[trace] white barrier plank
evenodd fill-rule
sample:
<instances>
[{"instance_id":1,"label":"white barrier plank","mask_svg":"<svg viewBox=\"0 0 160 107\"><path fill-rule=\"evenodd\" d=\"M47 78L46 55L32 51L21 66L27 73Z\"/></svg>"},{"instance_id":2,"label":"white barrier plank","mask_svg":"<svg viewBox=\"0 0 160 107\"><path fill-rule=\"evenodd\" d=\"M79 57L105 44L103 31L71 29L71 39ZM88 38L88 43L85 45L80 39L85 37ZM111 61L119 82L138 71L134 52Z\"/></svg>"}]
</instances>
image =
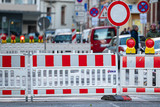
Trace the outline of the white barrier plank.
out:
<instances>
[{"instance_id":1,"label":"white barrier plank","mask_svg":"<svg viewBox=\"0 0 160 107\"><path fill-rule=\"evenodd\" d=\"M134 69L130 69L129 72L129 84L130 86L134 86L135 84L135 70Z\"/></svg>"},{"instance_id":2,"label":"white barrier plank","mask_svg":"<svg viewBox=\"0 0 160 107\"><path fill-rule=\"evenodd\" d=\"M150 87L152 86L152 71L154 70L147 70L147 86Z\"/></svg>"},{"instance_id":3,"label":"white barrier plank","mask_svg":"<svg viewBox=\"0 0 160 107\"><path fill-rule=\"evenodd\" d=\"M160 69L157 69L156 72L156 86L159 87L160 87Z\"/></svg>"},{"instance_id":4,"label":"white barrier plank","mask_svg":"<svg viewBox=\"0 0 160 107\"><path fill-rule=\"evenodd\" d=\"M143 86L144 84L143 78L145 77L143 77L144 75L143 76L144 70L142 70L138 69L138 86Z\"/></svg>"}]
</instances>

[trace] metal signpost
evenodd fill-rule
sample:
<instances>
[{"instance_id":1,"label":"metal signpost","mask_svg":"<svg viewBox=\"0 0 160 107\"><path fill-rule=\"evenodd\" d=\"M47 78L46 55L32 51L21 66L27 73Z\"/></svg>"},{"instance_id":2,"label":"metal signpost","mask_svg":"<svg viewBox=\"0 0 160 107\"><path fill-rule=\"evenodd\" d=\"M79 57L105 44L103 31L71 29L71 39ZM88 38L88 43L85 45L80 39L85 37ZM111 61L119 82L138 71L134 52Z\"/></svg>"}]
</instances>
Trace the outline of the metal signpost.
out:
<instances>
[{"instance_id":1,"label":"metal signpost","mask_svg":"<svg viewBox=\"0 0 160 107\"><path fill-rule=\"evenodd\" d=\"M117 55L118 53L119 39L119 30L120 26L122 26L127 23L130 17L130 10L128 6L125 2L121 1L114 1L116 2L112 2L108 8L108 12L107 13L108 19L112 25L113 24L115 26L117 26Z\"/></svg>"},{"instance_id":2,"label":"metal signpost","mask_svg":"<svg viewBox=\"0 0 160 107\"><path fill-rule=\"evenodd\" d=\"M41 17L38 21L38 25L40 28L41 30L42 28L44 35L44 39L45 49L46 51L46 37L45 33L46 29L50 26L50 20L49 19L45 17Z\"/></svg>"},{"instance_id":3,"label":"metal signpost","mask_svg":"<svg viewBox=\"0 0 160 107\"><path fill-rule=\"evenodd\" d=\"M144 35L145 37L145 31L147 20L147 14L146 13L148 12L149 8L149 3L146 1L140 1L137 6L138 11L141 13L140 16L140 20L143 25L144 33L143 31Z\"/></svg>"}]
</instances>

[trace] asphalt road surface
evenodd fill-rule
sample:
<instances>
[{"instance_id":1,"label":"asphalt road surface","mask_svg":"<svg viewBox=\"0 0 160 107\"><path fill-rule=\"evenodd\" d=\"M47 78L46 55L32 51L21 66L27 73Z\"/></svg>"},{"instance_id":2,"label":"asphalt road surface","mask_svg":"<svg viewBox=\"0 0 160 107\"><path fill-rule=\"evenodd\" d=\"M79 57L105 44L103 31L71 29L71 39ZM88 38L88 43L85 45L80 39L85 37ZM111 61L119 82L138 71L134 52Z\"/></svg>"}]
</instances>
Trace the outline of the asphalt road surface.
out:
<instances>
[{"instance_id":1,"label":"asphalt road surface","mask_svg":"<svg viewBox=\"0 0 160 107\"><path fill-rule=\"evenodd\" d=\"M101 100L101 96L97 96L79 97L54 97L40 98L36 98L35 97L34 102L24 102L24 99L18 99L14 98L14 99L1 98L0 101L0 107L160 107L160 95L131 95L132 101L111 101Z\"/></svg>"}]
</instances>

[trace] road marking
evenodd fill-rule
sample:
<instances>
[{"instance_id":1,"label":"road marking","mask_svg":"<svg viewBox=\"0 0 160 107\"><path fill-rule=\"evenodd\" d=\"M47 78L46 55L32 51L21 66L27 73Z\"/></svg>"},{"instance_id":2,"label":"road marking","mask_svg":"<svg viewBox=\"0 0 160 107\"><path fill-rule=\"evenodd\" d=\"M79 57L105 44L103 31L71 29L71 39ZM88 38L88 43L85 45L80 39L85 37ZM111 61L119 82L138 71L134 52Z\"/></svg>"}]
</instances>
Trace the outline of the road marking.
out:
<instances>
[{"instance_id":1,"label":"road marking","mask_svg":"<svg viewBox=\"0 0 160 107\"><path fill-rule=\"evenodd\" d=\"M108 103L110 104L114 107L121 107L113 103Z\"/></svg>"}]
</instances>

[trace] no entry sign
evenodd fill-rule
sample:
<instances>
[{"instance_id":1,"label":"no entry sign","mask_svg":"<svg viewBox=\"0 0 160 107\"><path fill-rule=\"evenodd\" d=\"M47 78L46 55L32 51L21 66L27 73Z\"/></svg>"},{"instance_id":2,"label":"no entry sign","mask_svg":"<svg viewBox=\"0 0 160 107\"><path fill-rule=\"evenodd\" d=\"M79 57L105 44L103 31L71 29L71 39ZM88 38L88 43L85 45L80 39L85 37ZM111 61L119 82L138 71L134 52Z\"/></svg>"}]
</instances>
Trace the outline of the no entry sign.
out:
<instances>
[{"instance_id":1,"label":"no entry sign","mask_svg":"<svg viewBox=\"0 0 160 107\"><path fill-rule=\"evenodd\" d=\"M116 2L112 2L108 8L108 12L107 13L108 19L110 22L111 23L116 26L121 26L127 23L130 17L130 10L128 6L125 2L121 1L114 1Z\"/></svg>"},{"instance_id":2,"label":"no entry sign","mask_svg":"<svg viewBox=\"0 0 160 107\"><path fill-rule=\"evenodd\" d=\"M91 8L89 12L92 17L94 17L98 16L99 12L100 11L96 8L94 7L92 8Z\"/></svg>"},{"instance_id":3,"label":"no entry sign","mask_svg":"<svg viewBox=\"0 0 160 107\"><path fill-rule=\"evenodd\" d=\"M148 12L149 8L149 5L147 1L140 1L137 6L138 9L140 13L144 13Z\"/></svg>"}]
</instances>

